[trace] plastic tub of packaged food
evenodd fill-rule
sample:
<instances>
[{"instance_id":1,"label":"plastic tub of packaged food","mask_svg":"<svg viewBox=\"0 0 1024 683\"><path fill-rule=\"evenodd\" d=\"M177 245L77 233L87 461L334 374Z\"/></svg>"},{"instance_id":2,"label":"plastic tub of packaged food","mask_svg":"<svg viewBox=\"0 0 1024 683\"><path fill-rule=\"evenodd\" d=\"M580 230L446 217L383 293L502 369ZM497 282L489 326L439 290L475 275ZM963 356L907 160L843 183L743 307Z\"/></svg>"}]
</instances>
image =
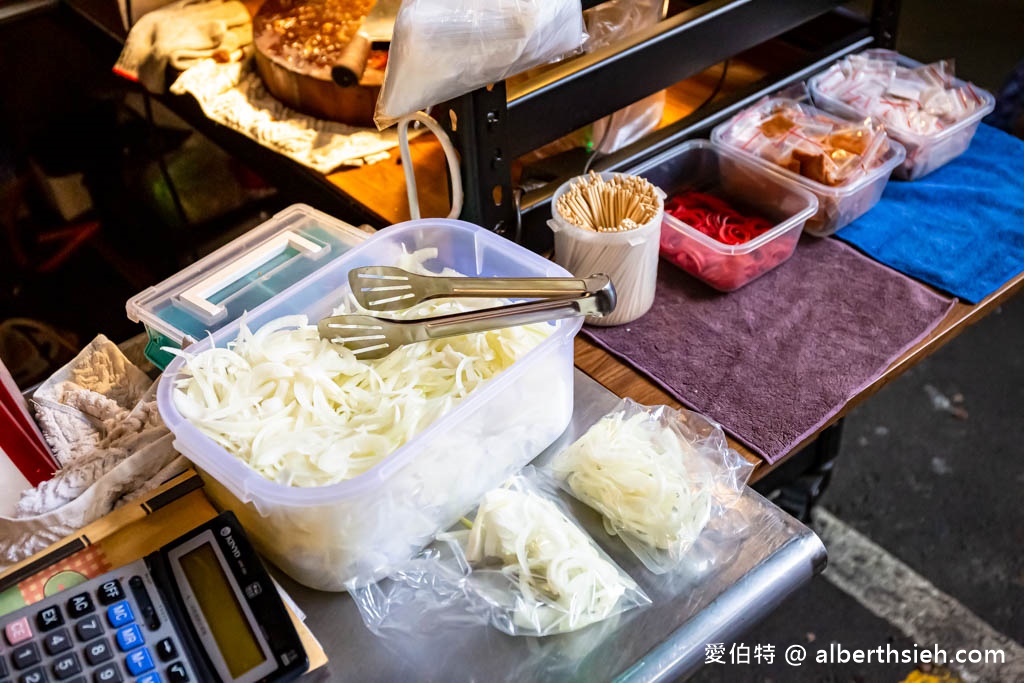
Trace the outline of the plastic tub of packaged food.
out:
<instances>
[{"instance_id":1,"label":"plastic tub of packaged food","mask_svg":"<svg viewBox=\"0 0 1024 683\"><path fill-rule=\"evenodd\" d=\"M171 277L131 298L125 306L130 320L144 323L148 337L145 356L161 370L174 358L167 348L184 348L236 319L244 311L253 309L368 238L368 233L303 204L295 204L281 211L266 221Z\"/></svg>"},{"instance_id":2,"label":"plastic tub of packaged food","mask_svg":"<svg viewBox=\"0 0 1024 683\"><path fill-rule=\"evenodd\" d=\"M713 129L711 138L713 142L769 169L774 173L797 183L815 195L818 201L818 211L807 222L804 228L809 234L821 237L831 235L868 211L878 202L893 170L901 164L905 157L905 149L892 139L887 140L888 149L882 157L881 163L853 180L837 186L831 186L801 175L746 150L730 141L730 129L740 117L747 116L750 110L746 110ZM782 98L774 98L754 106L761 107L766 111L779 102L790 102L801 106L826 120L841 124L849 124L845 120L805 103L798 103Z\"/></svg>"},{"instance_id":3,"label":"plastic tub of packaged food","mask_svg":"<svg viewBox=\"0 0 1024 683\"><path fill-rule=\"evenodd\" d=\"M792 256L805 223L817 211L817 199L810 192L727 149L704 140L692 140L669 150L629 171L646 179L663 190L669 199L683 191L695 191L719 197L743 213L762 217L775 224L771 229L742 244L726 244L699 231L666 211L662 218L660 248L661 257L718 290L726 292L735 290L783 263Z\"/></svg>"},{"instance_id":4,"label":"plastic tub of packaged food","mask_svg":"<svg viewBox=\"0 0 1024 683\"><path fill-rule=\"evenodd\" d=\"M931 135L923 135L897 126L885 125L890 137L900 142L905 148L905 160L892 172L896 179L913 180L921 177L940 167L966 151L982 119L994 110L995 98L988 92L959 79L952 79L955 87L968 87L981 101L979 107L970 115L951 126ZM823 93L820 87L824 72L809 80L808 87L815 104L825 110L849 118L857 118L872 115L868 111L861 109ZM911 68L922 66L921 62L899 55L897 63Z\"/></svg>"},{"instance_id":5,"label":"plastic tub of packaged food","mask_svg":"<svg viewBox=\"0 0 1024 683\"><path fill-rule=\"evenodd\" d=\"M380 579L472 508L481 496L530 461L559 436L571 419L573 402L573 340L583 320L569 319L551 323L551 334L506 370L482 385L452 409L362 475L321 487L292 487L268 480L198 430L177 409L171 392L184 369L181 357L168 365L158 389L158 404L162 417L175 436L175 446L196 465L214 504L234 511L262 553L299 582L321 590L341 590ZM438 256L425 264L431 271L449 267L467 276L549 277L569 276L563 268L478 226L455 220L423 219L388 227L248 313L246 321L251 330L284 315L305 314L312 322L331 314L348 290L347 275L352 267L395 264L402 249L438 248ZM234 340L240 325L235 321L188 348L193 353Z\"/></svg>"}]
</instances>

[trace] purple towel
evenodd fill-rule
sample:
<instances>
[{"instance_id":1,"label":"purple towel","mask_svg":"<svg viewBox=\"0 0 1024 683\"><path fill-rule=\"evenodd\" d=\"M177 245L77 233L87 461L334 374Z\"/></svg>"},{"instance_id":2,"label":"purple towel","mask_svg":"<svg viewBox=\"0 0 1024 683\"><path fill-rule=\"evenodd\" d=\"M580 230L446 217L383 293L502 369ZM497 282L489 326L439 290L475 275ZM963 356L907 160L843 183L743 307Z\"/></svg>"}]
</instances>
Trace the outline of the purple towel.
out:
<instances>
[{"instance_id":1,"label":"purple towel","mask_svg":"<svg viewBox=\"0 0 1024 683\"><path fill-rule=\"evenodd\" d=\"M586 326L583 331L598 344L642 372L685 405L712 418L770 463L775 462L842 408L849 399L877 377L902 353L919 341L941 321L954 303L912 280L865 257L834 239L803 238L790 261L733 293L717 293L666 262L660 264L654 307L641 319L622 326L605 328Z\"/></svg>"}]
</instances>

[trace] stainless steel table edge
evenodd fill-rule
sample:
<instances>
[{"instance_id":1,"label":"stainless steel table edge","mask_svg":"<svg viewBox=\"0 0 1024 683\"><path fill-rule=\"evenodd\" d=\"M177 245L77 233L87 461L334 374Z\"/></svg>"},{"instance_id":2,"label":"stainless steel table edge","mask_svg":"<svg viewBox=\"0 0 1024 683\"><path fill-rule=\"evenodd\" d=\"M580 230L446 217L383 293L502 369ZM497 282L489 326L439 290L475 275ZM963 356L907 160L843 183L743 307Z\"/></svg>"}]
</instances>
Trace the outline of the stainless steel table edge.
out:
<instances>
[{"instance_id":1,"label":"stainless steel table edge","mask_svg":"<svg viewBox=\"0 0 1024 683\"><path fill-rule=\"evenodd\" d=\"M665 642L651 650L635 664L614 679L616 683L639 681L668 681L691 675L705 663L707 645L713 643L728 643L742 636L746 631L768 615L817 574L823 571L827 563L826 549L816 534L809 533L794 538L769 558L762 562L689 621L666 638Z\"/></svg>"}]
</instances>

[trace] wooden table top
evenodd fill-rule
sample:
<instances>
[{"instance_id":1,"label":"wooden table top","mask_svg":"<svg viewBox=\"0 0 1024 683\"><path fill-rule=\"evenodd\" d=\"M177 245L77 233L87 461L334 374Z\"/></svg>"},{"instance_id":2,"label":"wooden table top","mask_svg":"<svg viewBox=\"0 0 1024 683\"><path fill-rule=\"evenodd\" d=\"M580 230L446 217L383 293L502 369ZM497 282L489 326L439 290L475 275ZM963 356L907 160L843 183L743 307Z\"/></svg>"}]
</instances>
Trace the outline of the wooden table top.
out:
<instances>
[{"instance_id":1,"label":"wooden table top","mask_svg":"<svg viewBox=\"0 0 1024 683\"><path fill-rule=\"evenodd\" d=\"M1024 286L1024 271L980 303L973 305L958 302L928 336L897 359L873 382L849 401L839 412L775 464L769 465L747 448L730 437L729 444L756 466L752 479L758 479L783 463L786 459L814 441L818 434L912 366L937 350L953 339L969 326L979 321ZM681 404L640 373L583 337L577 337L575 345L575 362L577 367L620 397L628 397L645 404L664 404L679 408Z\"/></svg>"}]
</instances>

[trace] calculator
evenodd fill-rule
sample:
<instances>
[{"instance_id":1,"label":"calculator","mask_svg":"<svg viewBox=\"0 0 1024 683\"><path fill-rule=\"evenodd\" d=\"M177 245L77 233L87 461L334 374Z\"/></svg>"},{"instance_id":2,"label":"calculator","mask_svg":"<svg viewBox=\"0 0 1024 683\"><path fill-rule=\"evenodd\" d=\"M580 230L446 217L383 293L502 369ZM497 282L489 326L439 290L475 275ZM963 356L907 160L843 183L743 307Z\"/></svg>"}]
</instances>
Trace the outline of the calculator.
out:
<instances>
[{"instance_id":1,"label":"calculator","mask_svg":"<svg viewBox=\"0 0 1024 683\"><path fill-rule=\"evenodd\" d=\"M232 512L225 512L145 557L0 617L0 683L41 683L55 681L74 683L236 683L279 682L293 680L305 672L309 661L288 613L275 586Z\"/></svg>"}]
</instances>

